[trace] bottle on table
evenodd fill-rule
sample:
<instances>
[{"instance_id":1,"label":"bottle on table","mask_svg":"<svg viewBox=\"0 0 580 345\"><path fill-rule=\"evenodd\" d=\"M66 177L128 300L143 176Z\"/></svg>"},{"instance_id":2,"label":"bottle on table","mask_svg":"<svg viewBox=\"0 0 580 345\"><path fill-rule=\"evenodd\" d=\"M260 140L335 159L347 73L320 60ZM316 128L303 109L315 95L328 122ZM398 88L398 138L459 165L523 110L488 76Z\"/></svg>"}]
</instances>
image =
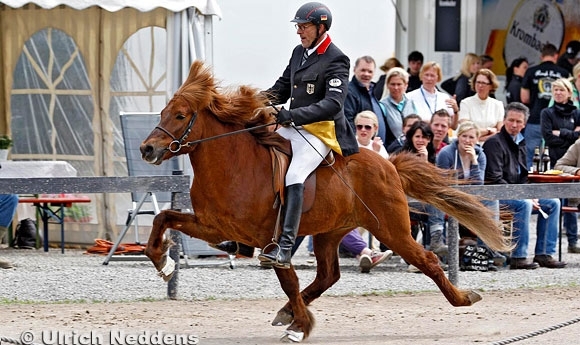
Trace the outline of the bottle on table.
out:
<instances>
[{"instance_id":1,"label":"bottle on table","mask_svg":"<svg viewBox=\"0 0 580 345\"><path fill-rule=\"evenodd\" d=\"M539 150L539 146L536 146L534 151L532 169L532 173L540 173L541 165L541 159Z\"/></svg>"},{"instance_id":2,"label":"bottle on table","mask_svg":"<svg viewBox=\"0 0 580 345\"><path fill-rule=\"evenodd\" d=\"M550 170L550 163L549 150L548 146L546 146L542 158L542 164L543 172Z\"/></svg>"}]
</instances>

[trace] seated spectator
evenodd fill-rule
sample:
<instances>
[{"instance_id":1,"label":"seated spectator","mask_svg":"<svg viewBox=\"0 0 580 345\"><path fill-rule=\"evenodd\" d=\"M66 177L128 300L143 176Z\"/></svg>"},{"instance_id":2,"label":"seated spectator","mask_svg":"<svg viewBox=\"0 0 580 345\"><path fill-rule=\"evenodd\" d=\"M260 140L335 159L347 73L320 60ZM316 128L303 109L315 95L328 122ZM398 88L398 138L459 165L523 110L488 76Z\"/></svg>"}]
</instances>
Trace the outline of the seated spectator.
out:
<instances>
[{"instance_id":1,"label":"seated spectator","mask_svg":"<svg viewBox=\"0 0 580 345\"><path fill-rule=\"evenodd\" d=\"M560 210L560 199L509 200L499 200L500 205L506 206L513 214L513 242L515 246L510 256L510 269L535 269L539 266L550 268L564 268L566 263L558 261L552 257L556 251ZM485 180L487 184L520 184L527 183L527 153L525 141L521 132L525 126L529 116L529 109L523 104L515 102L507 105L503 126L500 132L487 139L483 145L487 158L487 164L485 174ZM543 215L538 217L536 230L537 238L533 262L529 262L527 258L527 252L529 237L530 217L532 213L537 214L541 208Z\"/></svg>"},{"instance_id":2,"label":"seated spectator","mask_svg":"<svg viewBox=\"0 0 580 345\"><path fill-rule=\"evenodd\" d=\"M391 154L399 150L403 145L406 139L406 133L414 123L420 121L421 117L416 114L410 114L403 118L402 128L402 132L400 136L387 147L387 153Z\"/></svg>"},{"instance_id":3,"label":"seated spectator","mask_svg":"<svg viewBox=\"0 0 580 345\"><path fill-rule=\"evenodd\" d=\"M562 157L558 159L554 167L554 169L560 170L566 173L574 175L580 175L580 139L571 145ZM580 248L578 245L578 236L577 232L571 232L567 226L566 230L566 234L568 241L568 253L576 254L580 252ZM577 203L569 202L570 206L577 206Z\"/></svg>"},{"instance_id":4,"label":"seated spectator","mask_svg":"<svg viewBox=\"0 0 580 345\"><path fill-rule=\"evenodd\" d=\"M18 196L13 194L0 194L0 243L8 231L8 227L9 227L13 220L17 205L18 205ZM0 268L8 269L13 267L12 263L4 259L0 259Z\"/></svg>"},{"instance_id":5,"label":"seated spectator","mask_svg":"<svg viewBox=\"0 0 580 345\"><path fill-rule=\"evenodd\" d=\"M340 245L341 249L350 252L351 255L359 259L359 266L362 273L369 273L372 268L390 258L394 254L390 249L383 252L371 250L363 239L358 229L356 227L343 238ZM376 152L387 160L388 155L380 138L376 135L378 131L378 121L376 115L371 111L362 111L356 115L355 120L356 135L359 146L360 147L372 150Z\"/></svg>"},{"instance_id":6,"label":"seated spectator","mask_svg":"<svg viewBox=\"0 0 580 345\"><path fill-rule=\"evenodd\" d=\"M480 135L480 131L476 124L470 121L464 121L459 126L457 132L457 138L447 146L443 147L436 157L436 164L439 168L454 170L457 180L468 180L473 184L483 184L487 162L485 153L479 145L477 145ZM445 221L443 212L438 210L430 223L431 231L435 233L444 229ZM482 203L494 211L495 214L499 214L499 206L497 201L489 200L483 200ZM431 238L430 250L437 253L442 243ZM498 253L492 252L499 266L505 262L505 257ZM485 245L480 242L479 245Z\"/></svg>"}]
</instances>

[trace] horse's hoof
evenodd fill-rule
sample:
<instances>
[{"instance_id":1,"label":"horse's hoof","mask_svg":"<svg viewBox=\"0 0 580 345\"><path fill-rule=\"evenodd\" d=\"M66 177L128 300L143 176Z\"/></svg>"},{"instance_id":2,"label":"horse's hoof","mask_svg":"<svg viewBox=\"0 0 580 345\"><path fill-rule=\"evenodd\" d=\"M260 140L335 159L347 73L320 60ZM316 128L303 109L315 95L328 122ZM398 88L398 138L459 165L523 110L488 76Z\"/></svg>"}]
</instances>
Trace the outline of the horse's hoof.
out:
<instances>
[{"instance_id":1,"label":"horse's hoof","mask_svg":"<svg viewBox=\"0 0 580 345\"><path fill-rule=\"evenodd\" d=\"M272 322L272 326L282 326L291 324L293 320L293 315L283 309L281 309L277 314L275 318Z\"/></svg>"},{"instance_id":2,"label":"horse's hoof","mask_svg":"<svg viewBox=\"0 0 580 345\"><path fill-rule=\"evenodd\" d=\"M280 341L284 343L297 343L301 342L304 338L304 333L290 330L286 330L282 336L281 335Z\"/></svg>"},{"instance_id":3,"label":"horse's hoof","mask_svg":"<svg viewBox=\"0 0 580 345\"><path fill-rule=\"evenodd\" d=\"M468 292L467 295L468 298L471 303L470 305L472 305L481 300L483 300L482 299L481 295L480 295L474 291L473 292L472 290Z\"/></svg>"},{"instance_id":4,"label":"horse's hoof","mask_svg":"<svg viewBox=\"0 0 580 345\"><path fill-rule=\"evenodd\" d=\"M170 257L166 256L166 262L164 266L158 273L159 276L163 278L166 282L170 280L174 272L175 268L175 261Z\"/></svg>"}]
</instances>

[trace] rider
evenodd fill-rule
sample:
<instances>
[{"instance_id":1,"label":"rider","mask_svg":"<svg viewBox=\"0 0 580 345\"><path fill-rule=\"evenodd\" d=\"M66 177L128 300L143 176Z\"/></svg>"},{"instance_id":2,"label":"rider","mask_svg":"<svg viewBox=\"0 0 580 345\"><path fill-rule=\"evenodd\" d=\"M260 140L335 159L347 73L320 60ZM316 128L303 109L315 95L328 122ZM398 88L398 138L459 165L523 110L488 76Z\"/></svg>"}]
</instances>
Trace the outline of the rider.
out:
<instances>
[{"instance_id":1,"label":"rider","mask_svg":"<svg viewBox=\"0 0 580 345\"><path fill-rule=\"evenodd\" d=\"M359 152L356 138L344 115L343 106L347 92L350 62L347 56L332 43L328 34L332 21L332 14L326 5L316 2L310 2L300 6L293 20L302 44L295 47L287 67L272 87L265 92L275 104L283 104L290 100L289 111L283 108L276 114L280 128L276 131L291 142L293 157L285 178L286 194L282 232L278 243L271 252L262 251L259 257L262 266L289 268L291 264L292 248L295 242L301 217L305 181L309 174L317 168L331 150L345 156ZM218 244L218 248L232 248L232 242Z\"/></svg>"}]
</instances>

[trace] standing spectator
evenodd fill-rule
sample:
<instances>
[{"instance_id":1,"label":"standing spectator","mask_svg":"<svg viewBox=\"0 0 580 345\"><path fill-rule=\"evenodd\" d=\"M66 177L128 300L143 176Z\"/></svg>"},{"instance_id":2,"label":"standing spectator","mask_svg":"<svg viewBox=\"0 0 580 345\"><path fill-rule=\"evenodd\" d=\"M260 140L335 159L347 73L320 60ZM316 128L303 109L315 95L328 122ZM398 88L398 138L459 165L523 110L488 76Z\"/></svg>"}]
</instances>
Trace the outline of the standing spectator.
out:
<instances>
[{"instance_id":1,"label":"standing spectator","mask_svg":"<svg viewBox=\"0 0 580 345\"><path fill-rule=\"evenodd\" d=\"M0 243L8 231L8 228L12 222L15 214L18 203L18 196L14 194L0 194ZM12 263L6 260L0 258L0 268L8 269L13 267Z\"/></svg>"},{"instance_id":2,"label":"standing spectator","mask_svg":"<svg viewBox=\"0 0 580 345\"><path fill-rule=\"evenodd\" d=\"M494 73L488 69L479 69L474 75L470 83L476 94L473 96L465 98L460 104L459 122L470 121L474 122L480 129L480 144L488 138L498 132L501 128L504 116L504 103L489 96L500 86Z\"/></svg>"},{"instance_id":3,"label":"standing spectator","mask_svg":"<svg viewBox=\"0 0 580 345\"><path fill-rule=\"evenodd\" d=\"M387 122L385 147L389 147L394 141L402 135L402 126L404 117L410 114L415 114L417 111L412 100L408 99L405 94L408 84L408 74L404 69L396 67L390 70L387 74L386 81L388 91L388 96L381 100L385 110L386 124Z\"/></svg>"},{"instance_id":4,"label":"standing spectator","mask_svg":"<svg viewBox=\"0 0 580 345\"><path fill-rule=\"evenodd\" d=\"M580 112L571 100L573 86L567 79L561 78L552 83L551 90L554 100L553 106L546 108L541 111L541 120L542 136L549 149L550 162L551 166L555 166L557 160L561 158L572 144L580 137Z\"/></svg>"},{"instance_id":5,"label":"standing spectator","mask_svg":"<svg viewBox=\"0 0 580 345\"><path fill-rule=\"evenodd\" d=\"M580 41L576 40L572 40L567 43L565 52L557 61L557 65L567 70L572 75L573 68L580 60Z\"/></svg>"},{"instance_id":6,"label":"standing spectator","mask_svg":"<svg viewBox=\"0 0 580 345\"><path fill-rule=\"evenodd\" d=\"M565 173L576 175L580 175L580 140L578 140L573 144L571 145L563 156L556 162L555 169L561 170ZM575 233L571 227L566 227L565 223L566 230L566 234L568 241L568 253L573 253L575 254L580 253L580 248L578 245L578 239L577 226ZM564 213L564 217L565 215L568 213Z\"/></svg>"},{"instance_id":7,"label":"standing spectator","mask_svg":"<svg viewBox=\"0 0 580 345\"><path fill-rule=\"evenodd\" d=\"M379 126L379 131L378 136L386 143L386 128L385 115L381 106L378 100L373 93L375 85L372 81L375 69L375 62L373 58L369 56L362 56L356 60L354 68L354 75L348 85L348 91L344 105L344 113L354 132L355 130L354 123L354 119L357 114L365 110L370 110L377 115Z\"/></svg>"},{"instance_id":8,"label":"standing spectator","mask_svg":"<svg viewBox=\"0 0 580 345\"><path fill-rule=\"evenodd\" d=\"M460 104L463 99L474 95L475 93L469 82L473 75L481 68L481 64L480 57L473 53L467 53L464 58L462 64L459 75L456 79L456 83L455 90L454 94L457 102Z\"/></svg>"},{"instance_id":9,"label":"standing spectator","mask_svg":"<svg viewBox=\"0 0 580 345\"><path fill-rule=\"evenodd\" d=\"M485 55L485 54L480 56L481 68L490 69L488 70L493 70L494 58L489 55Z\"/></svg>"},{"instance_id":10,"label":"standing spectator","mask_svg":"<svg viewBox=\"0 0 580 345\"><path fill-rule=\"evenodd\" d=\"M555 260L552 256L556 251L556 247L560 209L560 199L526 199L524 200L499 200L500 205L505 205L514 215L512 239L515 247L511 253L510 264L510 269L534 269L539 266L551 268L564 268L566 263ZM483 149L487 157L487 163L485 175L486 184L522 184L527 183L527 177L528 173L525 141L521 132L526 125L526 121L529 117L529 109L521 103L511 103L507 106L503 126L500 132L489 138L483 145ZM542 216L538 216L537 223L537 238L533 262L528 262L527 255L529 236L530 214L537 213L539 208L548 215L547 220Z\"/></svg>"},{"instance_id":11,"label":"standing spectator","mask_svg":"<svg viewBox=\"0 0 580 345\"><path fill-rule=\"evenodd\" d=\"M424 61L424 57L422 53L418 51L412 51L408 56L408 67L407 71L409 74L409 80L407 92L409 92L417 89L423 84L419 75Z\"/></svg>"},{"instance_id":12,"label":"standing spectator","mask_svg":"<svg viewBox=\"0 0 580 345\"><path fill-rule=\"evenodd\" d=\"M530 116L527 122L524 134L527 151L527 169L531 169L534 150L536 146L541 146L542 136L540 122L540 112L548 106L551 96L551 83L557 79L569 77L569 73L564 69L556 65L558 54L557 48L552 44L548 43L543 46L541 53L541 63L535 66L528 68L523 79L520 94L521 101L529 106L530 110Z\"/></svg>"},{"instance_id":13,"label":"standing spectator","mask_svg":"<svg viewBox=\"0 0 580 345\"><path fill-rule=\"evenodd\" d=\"M422 84L418 89L407 93L407 98L413 101L418 113L424 121L429 122L434 112L441 109L446 109L452 118L451 127L456 130L457 125L459 106L455 99L451 97L446 93L437 90L436 84L440 82L442 78L441 66L436 62L432 61L424 64L421 69L420 76Z\"/></svg>"},{"instance_id":14,"label":"standing spectator","mask_svg":"<svg viewBox=\"0 0 580 345\"><path fill-rule=\"evenodd\" d=\"M387 153L391 154L397 151L402 147L406 140L406 134L413 124L421 120L420 116L416 114L411 114L406 116L403 120L402 133L396 140L387 147Z\"/></svg>"},{"instance_id":15,"label":"standing spectator","mask_svg":"<svg viewBox=\"0 0 580 345\"><path fill-rule=\"evenodd\" d=\"M372 268L390 258L394 253L390 250L385 250L384 252L373 250L367 247L367 243L363 239L359 231L357 227L348 233L342 240L340 245L340 249L348 252L359 260L359 265L361 273L369 273ZM374 151L386 159L389 157L380 138L375 135L378 130L378 124L376 116L373 112L367 110L356 115L355 119L355 123L357 134L357 140L360 147Z\"/></svg>"},{"instance_id":16,"label":"standing spectator","mask_svg":"<svg viewBox=\"0 0 580 345\"><path fill-rule=\"evenodd\" d=\"M572 84L573 90L572 88L572 93L571 100L573 103L575 107L580 109L580 92L579 94L580 86L580 63L577 63L574 67L572 71L572 76L569 80ZM554 97L552 97L549 104L550 108L554 103Z\"/></svg>"},{"instance_id":17,"label":"standing spectator","mask_svg":"<svg viewBox=\"0 0 580 345\"><path fill-rule=\"evenodd\" d=\"M403 68L404 67L400 61L396 57L392 57L387 59L383 65L379 67L384 73L384 74L380 76L374 88L373 92L376 99L380 100L388 96L388 90L386 87L386 77L389 70L395 67Z\"/></svg>"},{"instance_id":18,"label":"standing spectator","mask_svg":"<svg viewBox=\"0 0 580 345\"><path fill-rule=\"evenodd\" d=\"M550 163L553 168L559 159L565 154L568 149L580 136L580 112L576 107L571 100L573 91L573 87L569 80L562 78L553 82L551 89L554 101L553 106L546 108L541 111L541 121L542 135L545 143L549 148ZM569 239L572 238L570 242L574 243L574 238L577 238L578 229L577 214L566 212L562 214L563 224ZM562 205L569 206L569 199L561 199Z\"/></svg>"},{"instance_id":19,"label":"standing spectator","mask_svg":"<svg viewBox=\"0 0 580 345\"><path fill-rule=\"evenodd\" d=\"M513 60L510 65L506 71L506 82L505 84L506 100L508 104L512 102L520 102L520 90L522 85L522 81L528 67L529 66L527 58L521 57Z\"/></svg>"}]
</instances>

